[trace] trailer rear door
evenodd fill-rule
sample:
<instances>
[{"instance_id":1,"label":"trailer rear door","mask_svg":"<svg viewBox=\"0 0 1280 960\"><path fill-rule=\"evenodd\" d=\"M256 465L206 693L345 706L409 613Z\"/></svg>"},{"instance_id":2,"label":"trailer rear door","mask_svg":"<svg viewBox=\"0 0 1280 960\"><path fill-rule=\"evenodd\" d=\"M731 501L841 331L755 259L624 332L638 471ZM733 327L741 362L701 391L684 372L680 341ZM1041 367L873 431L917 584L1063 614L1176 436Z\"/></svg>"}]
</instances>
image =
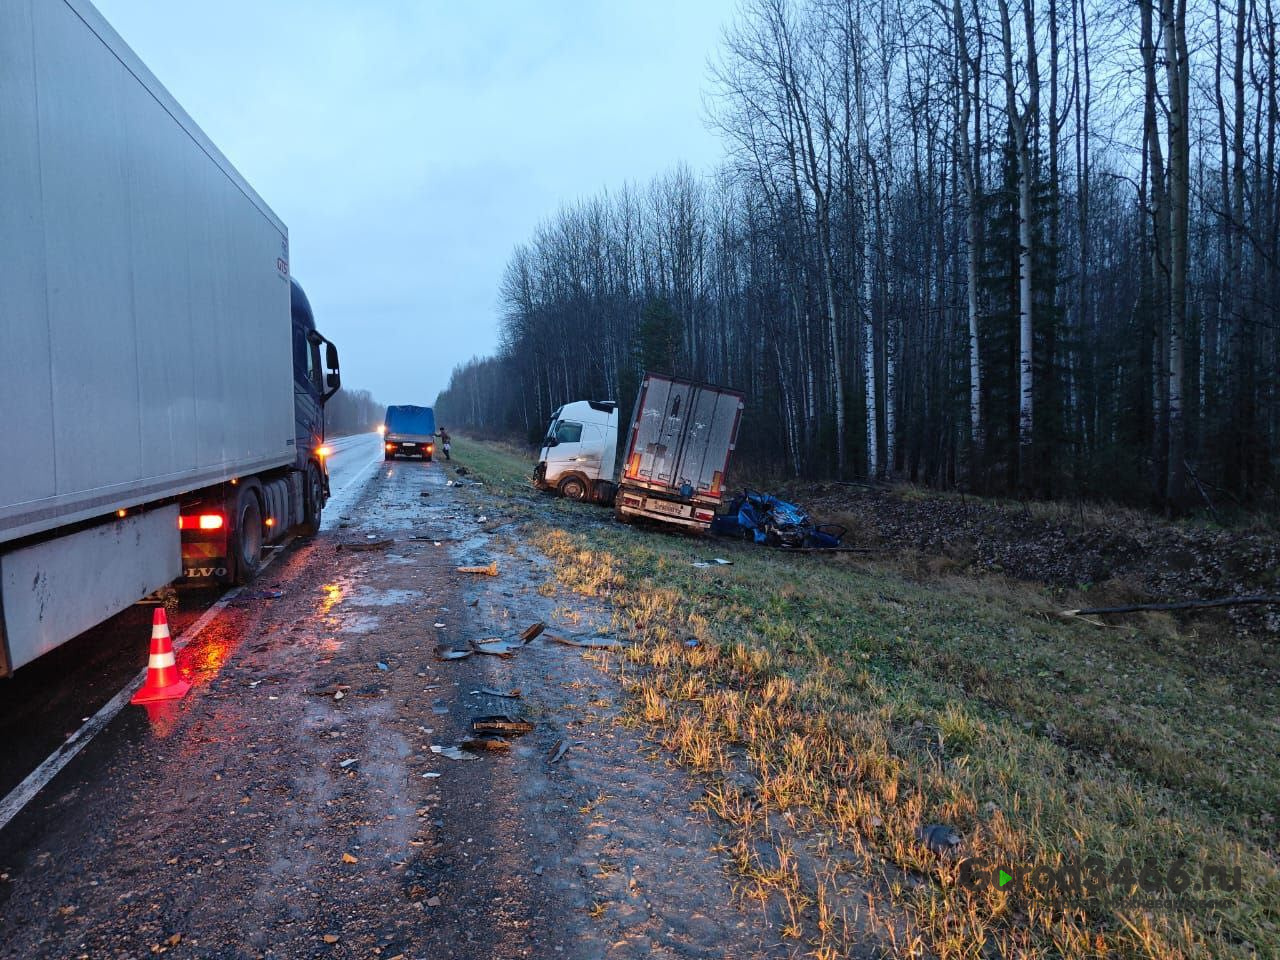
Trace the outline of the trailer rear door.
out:
<instances>
[{"instance_id":1,"label":"trailer rear door","mask_svg":"<svg viewBox=\"0 0 1280 960\"><path fill-rule=\"evenodd\" d=\"M724 473L735 442L743 404L742 395L723 388L657 375L645 375L633 417L623 482L678 493L688 484L691 495L701 499L718 500L722 493Z\"/></svg>"}]
</instances>

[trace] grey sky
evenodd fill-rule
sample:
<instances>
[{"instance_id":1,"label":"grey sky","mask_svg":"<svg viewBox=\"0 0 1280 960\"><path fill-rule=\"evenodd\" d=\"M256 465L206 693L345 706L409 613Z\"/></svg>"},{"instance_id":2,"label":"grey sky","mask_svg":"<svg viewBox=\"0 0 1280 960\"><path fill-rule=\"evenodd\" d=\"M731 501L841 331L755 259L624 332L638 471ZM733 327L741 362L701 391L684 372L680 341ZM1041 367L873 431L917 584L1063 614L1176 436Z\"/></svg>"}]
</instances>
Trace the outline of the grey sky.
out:
<instances>
[{"instance_id":1,"label":"grey sky","mask_svg":"<svg viewBox=\"0 0 1280 960\"><path fill-rule=\"evenodd\" d=\"M167 0L94 0L101 12L289 226L292 269L313 302L319 327L341 347L345 384L369 389L387 403L430 403L456 363L492 350L496 341L497 288L510 251L559 206L628 180L640 182L682 160L699 172L715 165L722 147L702 121L706 66L735 7L734 0L641 0L589 3L403 0L177 3Z\"/></svg>"}]
</instances>

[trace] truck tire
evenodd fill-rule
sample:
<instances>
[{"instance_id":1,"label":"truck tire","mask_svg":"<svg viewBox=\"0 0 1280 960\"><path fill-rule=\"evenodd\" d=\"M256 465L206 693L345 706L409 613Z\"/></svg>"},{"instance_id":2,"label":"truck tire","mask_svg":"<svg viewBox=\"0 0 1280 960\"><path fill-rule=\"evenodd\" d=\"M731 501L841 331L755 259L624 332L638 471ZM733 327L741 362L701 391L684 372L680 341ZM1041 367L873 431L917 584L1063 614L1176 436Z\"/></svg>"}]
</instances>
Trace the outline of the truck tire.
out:
<instances>
[{"instance_id":1,"label":"truck tire","mask_svg":"<svg viewBox=\"0 0 1280 960\"><path fill-rule=\"evenodd\" d=\"M588 498L589 490L587 483L580 477L572 475L563 479L559 486L559 491L565 498L581 502Z\"/></svg>"},{"instance_id":2,"label":"truck tire","mask_svg":"<svg viewBox=\"0 0 1280 960\"><path fill-rule=\"evenodd\" d=\"M324 500L324 481L316 464L312 462L307 465L303 480L303 520L300 530L303 535L310 536L317 534L320 530Z\"/></svg>"},{"instance_id":3,"label":"truck tire","mask_svg":"<svg viewBox=\"0 0 1280 960\"><path fill-rule=\"evenodd\" d=\"M228 544L228 565L231 570L231 581L238 585L251 582L256 576L260 567L263 536L261 507L256 493L251 487L241 484L238 490L234 513L235 521Z\"/></svg>"}]
</instances>

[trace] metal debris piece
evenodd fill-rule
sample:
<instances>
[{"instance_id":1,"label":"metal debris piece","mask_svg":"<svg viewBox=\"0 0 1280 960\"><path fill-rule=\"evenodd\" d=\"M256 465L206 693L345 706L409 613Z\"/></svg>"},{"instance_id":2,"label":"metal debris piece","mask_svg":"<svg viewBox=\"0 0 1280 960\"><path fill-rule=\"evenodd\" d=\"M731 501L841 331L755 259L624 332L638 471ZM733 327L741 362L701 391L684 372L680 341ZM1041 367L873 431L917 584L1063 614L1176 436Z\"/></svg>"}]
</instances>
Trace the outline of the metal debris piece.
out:
<instances>
[{"instance_id":1,"label":"metal debris piece","mask_svg":"<svg viewBox=\"0 0 1280 960\"><path fill-rule=\"evenodd\" d=\"M627 649L630 645L613 637L589 636L576 636L570 637L553 634L547 634L548 638L557 643L569 646L587 649Z\"/></svg>"},{"instance_id":2,"label":"metal debris piece","mask_svg":"<svg viewBox=\"0 0 1280 960\"><path fill-rule=\"evenodd\" d=\"M962 838L949 826L941 824L931 824L920 828L915 831L915 837L932 851L938 854L944 854L948 853L962 842Z\"/></svg>"},{"instance_id":3,"label":"metal debris piece","mask_svg":"<svg viewBox=\"0 0 1280 960\"><path fill-rule=\"evenodd\" d=\"M554 746L549 754L549 763L554 764L558 762L569 750L570 744L567 739L562 739Z\"/></svg>"},{"instance_id":4,"label":"metal debris piece","mask_svg":"<svg viewBox=\"0 0 1280 960\"><path fill-rule=\"evenodd\" d=\"M475 652L488 655L498 656L504 658L510 658L524 645L520 643L515 643L498 638L489 638L470 642Z\"/></svg>"},{"instance_id":5,"label":"metal debris piece","mask_svg":"<svg viewBox=\"0 0 1280 960\"><path fill-rule=\"evenodd\" d=\"M485 695L513 699L518 699L522 697L522 692L519 688L515 688L509 691L503 691L487 687L470 691L470 695Z\"/></svg>"},{"instance_id":6,"label":"metal debris piece","mask_svg":"<svg viewBox=\"0 0 1280 960\"><path fill-rule=\"evenodd\" d=\"M474 733L481 734L497 734L507 736L522 736L534 730L534 723L523 718L506 715L489 715L471 719L471 726Z\"/></svg>"},{"instance_id":7,"label":"metal debris piece","mask_svg":"<svg viewBox=\"0 0 1280 960\"><path fill-rule=\"evenodd\" d=\"M434 715L448 715L449 709L443 700L438 699L433 702L432 711Z\"/></svg>"},{"instance_id":8,"label":"metal debris piece","mask_svg":"<svg viewBox=\"0 0 1280 960\"><path fill-rule=\"evenodd\" d=\"M432 752L446 757L450 759L463 761L480 759L477 755L455 746L444 746L432 744L430 748Z\"/></svg>"},{"instance_id":9,"label":"metal debris piece","mask_svg":"<svg viewBox=\"0 0 1280 960\"><path fill-rule=\"evenodd\" d=\"M487 734L466 738L461 743L461 747L468 750L477 751L506 751L510 749L511 743L508 739L497 735Z\"/></svg>"},{"instance_id":10,"label":"metal debris piece","mask_svg":"<svg viewBox=\"0 0 1280 960\"><path fill-rule=\"evenodd\" d=\"M497 577L498 573L498 565L495 560L486 566L459 566L456 572L471 574L480 574Z\"/></svg>"},{"instance_id":11,"label":"metal debris piece","mask_svg":"<svg viewBox=\"0 0 1280 960\"><path fill-rule=\"evenodd\" d=\"M724 558L714 558L714 563L720 565L732 565L732 561Z\"/></svg>"},{"instance_id":12,"label":"metal debris piece","mask_svg":"<svg viewBox=\"0 0 1280 960\"><path fill-rule=\"evenodd\" d=\"M695 568L708 568L713 565L708 562L704 561L694 561L691 565Z\"/></svg>"},{"instance_id":13,"label":"metal debris piece","mask_svg":"<svg viewBox=\"0 0 1280 960\"><path fill-rule=\"evenodd\" d=\"M336 549L340 551L344 549L355 552L370 551L384 549L392 545L395 541L388 539L364 543L357 542L351 543L340 543L336 545Z\"/></svg>"},{"instance_id":14,"label":"metal debris piece","mask_svg":"<svg viewBox=\"0 0 1280 960\"><path fill-rule=\"evenodd\" d=\"M344 760L340 761L339 766L344 769L351 767L359 762L359 758L349 758Z\"/></svg>"},{"instance_id":15,"label":"metal debris piece","mask_svg":"<svg viewBox=\"0 0 1280 960\"><path fill-rule=\"evenodd\" d=\"M388 663L380 661L376 664L379 671L387 671L390 669Z\"/></svg>"},{"instance_id":16,"label":"metal debris piece","mask_svg":"<svg viewBox=\"0 0 1280 960\"><path fill-rule=\"evenodd\" d=\"M431 771L423 774L423 778L428 778L432 779L436 778L440 778L442 774L438 772Z\"/></svg>"},{"instance_id":17,"label":"metal debris piece","mask_svg":"<svg viewBox=\"0 0 1280 960\"><path fill-rule=\"evenodd\" d=\"M525 643L530 642L544 632L546 628L546 624L540 621L531 625L521 633L519 639Z\"/></svg>"},{"instance_id":18,"label":"metal debris piece","mask_svg":"<svg viewBox=\"0 0 1280 960\"><path fill-rule=\"evenodd\" d=\"M435 653L437 659L442 661L457 660L463 659L472 655L473 650L460 650L441 646L437 646Z\"/></svg>"}]
</instances>

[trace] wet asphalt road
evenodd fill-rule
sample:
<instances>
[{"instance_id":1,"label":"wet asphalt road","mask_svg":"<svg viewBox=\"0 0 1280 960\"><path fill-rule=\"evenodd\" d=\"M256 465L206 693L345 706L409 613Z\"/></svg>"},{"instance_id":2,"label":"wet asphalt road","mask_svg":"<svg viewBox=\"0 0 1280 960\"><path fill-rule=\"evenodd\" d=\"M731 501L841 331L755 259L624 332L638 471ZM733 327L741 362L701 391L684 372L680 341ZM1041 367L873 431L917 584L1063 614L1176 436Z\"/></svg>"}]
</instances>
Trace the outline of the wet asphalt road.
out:
<instances>
[{"instance_id":1,"label":"wet asphalt road","mask_svg":"<svg viewBox=\"0 0 1280 960\"><path fill-rule=\"evenodd\" d=\"M352 441L340 474L322 535L288 549L258 583L284 595L232 603L177 659L194 688L182 701L149 708L128 707L0 833L0 959L67 957L337 958L696 957L785 955L765 912L737 910L705 817L689 812L698 790L631 727L616 723L622 698L615 682L597 669L600 657L539 638L509 660L485 656L441 663L434 648L489 636L512 637L537 618L564 632L607 626L610 613L546 591L547 562L513 537L495 533L503 505L480 490L445 486L449 467L410 461L383 464L375 437ZM459 744L475 715L519 710L536 728L501 753L454 761L431 749ZM456 565L498 561L499 577L460 575ZM515 702L480 692L521 688ZM571 749L554 765L549 758L562 740Z\"/></svg>"}]
</instances>

